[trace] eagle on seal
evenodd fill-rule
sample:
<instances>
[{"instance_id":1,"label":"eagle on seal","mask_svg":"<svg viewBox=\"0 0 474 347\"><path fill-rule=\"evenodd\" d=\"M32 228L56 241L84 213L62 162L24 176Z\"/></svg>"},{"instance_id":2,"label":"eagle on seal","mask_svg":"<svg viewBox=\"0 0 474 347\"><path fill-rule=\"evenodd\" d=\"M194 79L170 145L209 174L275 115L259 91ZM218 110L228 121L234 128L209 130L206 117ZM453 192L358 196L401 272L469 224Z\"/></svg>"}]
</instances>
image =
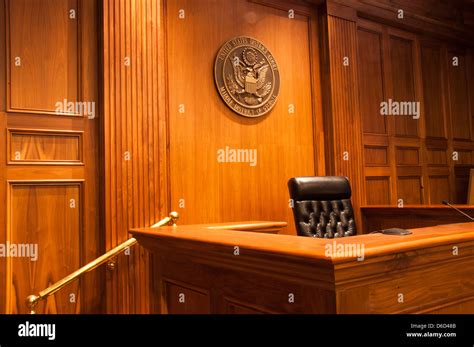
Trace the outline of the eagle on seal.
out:
<instances>
[{"instance_id":1,"label":"eagle on seal","mask_svg":"<svg viewBox=\"0 0 474 347\"><path fill-rule=\"evenodd\" d=\"M238 57L234 55L233 62L233 74L228 74L227 79L228 84L231 94L240 94L245 102L250 105L255 105L261 103L264 97L270 93L272 86L272 82L267 81L267 74L270 66L262 60L257 63L258 57L257 52L251 48L247 48L242 52L243 61Z\"/></svg>"}]
</instances>

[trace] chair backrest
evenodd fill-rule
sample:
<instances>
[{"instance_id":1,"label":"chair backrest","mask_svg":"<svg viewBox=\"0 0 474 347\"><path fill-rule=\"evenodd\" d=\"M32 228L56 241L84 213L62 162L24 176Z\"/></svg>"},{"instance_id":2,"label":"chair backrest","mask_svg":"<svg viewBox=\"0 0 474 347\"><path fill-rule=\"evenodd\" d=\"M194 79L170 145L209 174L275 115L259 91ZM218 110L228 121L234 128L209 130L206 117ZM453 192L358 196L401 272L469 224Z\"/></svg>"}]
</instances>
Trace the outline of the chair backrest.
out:
<instances>
[{"instance_id":1,"label":"chair backrest","mask_svg":"<svg viewBox=\"0 0 474 347\"><path fill-rule=\"evenodd\" d=\"M322 177L301 177L291 178L288 182L288 186L293 205L293 210L296 227L298 235L305 236L325 238L329 238L351 236L356 234L356 227L351 199L351 190L349 181L346 177L332 176L326 176Z\"/></svg>"}]
</instances>

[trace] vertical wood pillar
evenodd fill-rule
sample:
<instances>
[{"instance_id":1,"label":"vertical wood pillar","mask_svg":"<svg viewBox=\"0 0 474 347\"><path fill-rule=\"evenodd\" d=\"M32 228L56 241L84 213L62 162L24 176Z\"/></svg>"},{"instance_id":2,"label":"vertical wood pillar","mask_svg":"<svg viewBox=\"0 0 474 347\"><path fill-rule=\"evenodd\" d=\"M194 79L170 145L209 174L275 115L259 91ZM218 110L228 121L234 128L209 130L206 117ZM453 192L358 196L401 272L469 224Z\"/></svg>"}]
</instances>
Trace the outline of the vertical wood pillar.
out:
<instances>
[{"instance_id":1,"label":"vertical wood pillar","mask_svg":"<svg viewBox=\"0 0 474 347\"><path fill-rule=\"evenodd\" d=\"M162 2L155 0L103 0L103 103L104 107L103 134L104 181L105 233L106 248L110 249L130 238L129 228L150 226L168 214L167 171L165 167L167 153L166 146L166 121L159 117L166 115L163 84L164 75L162 29L161 25L162 11ZM148 313L150 305L150 265L149 255L139 245L130 250L130 255L124 254L118 257L116 269L107 273L107 305L109 313Z\"/></svg>"},{"instance_id":2,"label":"vertical wood pillar","mask_svg":"<svg viewBox=\"0 0 474 347\"><path fill-rule=\"evenodd\" d=\"M323 91L324 91L326 142L326 166L328 175L347 176L351 182L352 192L352 197L358 229L360 234L363 228L360 207L364 201L363 197L365 191L363 175L363 162L361 124L359 113L357 51L357 17L354 9L328 2L321 19L322 33Z\"/></svg>"}]
</instances>

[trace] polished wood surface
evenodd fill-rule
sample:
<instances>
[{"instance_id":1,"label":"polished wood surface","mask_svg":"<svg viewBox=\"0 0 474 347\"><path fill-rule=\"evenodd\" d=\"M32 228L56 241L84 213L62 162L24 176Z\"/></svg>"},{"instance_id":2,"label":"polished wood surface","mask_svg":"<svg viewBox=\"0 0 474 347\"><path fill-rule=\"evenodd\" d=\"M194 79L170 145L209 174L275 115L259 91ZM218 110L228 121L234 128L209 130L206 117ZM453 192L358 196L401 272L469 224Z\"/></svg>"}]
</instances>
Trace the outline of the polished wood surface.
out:
<instances>
[{"instance_id":1,"label":"polished wood surface","mask_svg":"<svg viewBox=\"0 0 474 347\"><path fill-rule=\"evenodd\" d=\"M220 223L207 227L208 229L215 230L226 230L245 231L276 234L279 233L284 233L283 230L289 226L286 222L276 222L254 221L248 221L250 222L238 223Z\"/></svg>"},{"instance_id":2,"label":"polished wood surface","mask_svg":"<svg viewBox=\"0 0 474 347\"><path fill-rule=\"evenodd\" d=\"M36 113L43 113L56 114L56 103L65 99L74 102L81 100L80 89L80 44L80 26L78 20L71 20L68 15L71 8L79 12L79 0L50 0L43 2L24 0L6 0L6 8L8 12L7 39L7 48L9 55L9 64L7 70L8 82L7 95L8 101L7 108L9 112Z\"/></svg>"},{"instance_id":3,"label":"polished wood surface","mask_svg":"<svg viewBox=\"0 0 474 347\"><path fill-rule=\"evenodd\" d=\"M159 0L121 1L109 0L103 2L103 40L104 50L103 63L104 85L103 152L104 176L103 180L104 198L104 233L106 249L110 249L128 239L128 228L150 226L168 214L167 171L165 164L167 157L167 135L166 106L161 94L165 92L164 83L164 62L161 33L162 19L162 6ZM149 313L148 279L149 263L148 254L141 247L134 247L129 253L118 256L115 271L109 271L107 275L107 313Z\"/></svg>"},{"instance_id":4,"label":"polished wood surface","mask_svg":"<svg viewBox=\"0 0 474 347\"><path fill-rule=\"evenodd\" d=\"M359 19L358 24L359 93L363 138L364 172L366 185L364 205L374 205L387 204L400 206L417 204L434 205L444 200L450 200L461 204L467 202L468 169L473 165L471 156L474 142L471 126L472 113L469 92L473 87L467 81L469 68L469 53L463 46L457 47L451 44L370 21ZM397 101L411 101L420 102L419 120L410 116L380 115L380 102L390 100ZM458 59L458 65L452 66L454 56ZM457 54L450 54L451 49Z\"/></svg>"},{"instance_id":5,"label":"polished wood surface","mask_svg":"<svg viewBox=\"0 0 474 347\"><path fill-rule=\"evenodd\" d=\"M327 175L344 176L348 177L351 183L352 195L352 202L354 209L355 219L360 222L360 207L365 189L365 183L361 174L360 168L363 164L363 157L360 151L362 141L361 134L361 123L359 113L358 92L353 86L357 84L358 79L357 62L357 44L355 14L349 19L329 15L321 18L323 30L322 40L322 63L324 76L323 80L325 113L325 134Z\"/></svg>"},{"instance_id":6,"label":"polished wood surface","mask_svg":"<svg viewBox=\"0 0 474 347\"><path fill-rule=\"evenodd\" d=\"M42 165L55 164L64 165L67 163L73 165L79 165L83 164L82 144L83 136L83 132L63 131L45 131L22 129L8 129L7 146L9 156L8 160L10 164L20 164L22 163Z\"/></svg>"},{"instance_id":7,"label":"polished wood surface","mask_svg":"<svg viewBox=\"0 0 474 347\"><path fill-rule=\"evenodd\" d=\"M462 223L468 221L467 217L447 206L443 205L433 205L429 206L419 205L409 205L402 208L380 205L378 206L363 206L361 209L365 227L364 232L366 233L374 231L396 227L406 229L432 226L455 223ZM470 205L453 205L457 208L474 218L474 206Z\"/></svg>"},{"instance_id":8,"label":"polished wood surface","mask_svg":"<svg viewBox=\"0 0 474 347\"><path fill-rule=\"evenodd\" d=\"M318 57L318 36L316 14L310 7L301 6L295 7L295 18L288 20L288 11L292 2L276 1L179 0L166 2L166 16L168 51L169 128L171 207L182 215L182 223L226 222L253 219L268 219L283 218L290 226L282 232L294 234L295 230L287 186L288 179L295 176L310 176L325 173L323 160L324 152ZM246 35L254 37L265 44L275 57L279 67L281 78L281 90L275 108L263 117L254 119L237 116L221 100L214 84L213 70L215 57L222 44L233 37ZM217 151L228 147L234 149L247 149L257 151L257 161L255 166L245 163L218 163ZM177 14L183 8L186 16L183 20Z\"/></svg>"},{"instance_id":9,"label":"polished wood surface","mask_svg":"<svg viewBox=\"0 0 474 347\"><path fill-rule=\"evenodd\" d=\"M408 29L415 32L422 32L430 36L437 37L463 44L472 44L474 37L474 8L468 4L464 6L453 6L452 0L340 0L330 0L327 2L345 6L357 11L359 18L369 19L403 29ZM403 21L398 18L398 12L401 8L404 13ZM334 15L341 15L339 10Z\"/></svg>"},{"instance_id":10,"label":"polished wood surface","mask_svg":"<svg viewBox=\"0 0 474 347\"><path fill-rule=\"evenodd\" d=\"M32 244L37 244L37 260L33 261L29 258L7 258L7 277L11 284L7 289L7 300L6 313L26 313L24 299L32 293L42 290L81 266L82 260L81 250L82 208L70 208L70 200L81 201L81 186L82 182L61 184L52 182L48 184L44 184L21 182L10 182L9 193L9 211L12 216L8 230L7 240L14 244L21 244L27 241ZM81 312L80 303L81 297L79 283L75 282L62 291L39 305L37 312L46 313L61 313L68 314ZM71 293L78 297L73 303L69 301ZM52 249L56 250L53 255Z\"/></svg>"},{"instance_id":11,"label":"polished wood surface","mask_svg":"<svg viewBox=\"0 0 474 347\"><path fill-rule=\"evenodd\" d=\"M46 1L0 0L0 145L0 220L0 243L29 244L38 246L38 261L16 257L0 258L0 313L26 313L25 297L44 288L97 257L103 249L99 232L100 219L98 141L99 134L98 79L98 13L95 0L50 0ZM38 313L102 313L103 285L100 272L95 272L52 297L39 307ZM69 102L95 102L96 118L90 119L83 114L69 113L57 109L57 103L64 103L64 98ZM75 10L76 18L70 18L70 10Z\"/></svg>"},{"instance_id":12,"label":"polished wood surface","mask_svg":"<svg viewBox=\"0 0 474 347\"><path fill-rule=\"evenodd\" d=\"M454 211L434 206L444 199L465 204L470 171L474 158L474 65L473 44L474 12L471 6L453 6L449 0L134 0L0 0L0 134L0 202L0 241L37 242L42 255L61 265L46 269L42 261L33 266L21 259L0 260L0 312L25 312L21 297L57 279L128 238L128 229L149 226L176 208L185 224L280 219L284 222L259 225L259 237L281 237L297 247L284 234L296 234L286 184L289 177L311 175L342 175L350 178L358 228L361 232L397 225L408 228L463 221ZM225 312L277 312L279 296L293 285L279 281L271 282L275 302L268 306L241 301L237 292L215 303L205 281L215 280L205 276L195 285L186 284L186 276L201 271L199 266L185 266L179 278L173 278L182 265L160 265L159 258L152 262L146 250L138 247L118 258L114 271L92 273L66 291L78 298L70 304L65 293L51 298L38 312L70 313L74 312L147 313L159 306L149 294L151 267L169 271L164 291L170 294L166 306L172 312L196 312L217 307ZM238 117L226 107L216 92L212 73L215 55L225 40L242 35L254 36L271 50L281 68L281 93L274 111L259 119ZM389 98L421 102L421 119L379 116L380 102ZM227 148L258 150L255 168L246 163L218 163L216 150ZM330 305L339 299L330 285L301 292L326 312L339 310ZM76 112L57 111L56 103L66 101L95 102L96 118L90 119ZM183 292L197 301L184 309L173 298ZM252 285L259 285L261 278L247 276L249 296L260 296ZM252 224L233 225L235 232L252 234ZM227 232L228 223L205 229L207 233ZM77 207L61 214L69 195ZM305 306L286 306L285 311L300 312ZM223 270L220 279L239 284ZM400 7L405 12L403 21L395 18ZM401 199L406 209L395 209ZM71 249L69 258L60 250Z\"/></svg>"},{"instance_id":13,"label":"polished wood surface","mask_svg":"<svg viewBox=\"0 0 474 347\"><path fill-rule=\"evenodd\" d=\"M131 234L144 246L155 253L154 292L158 299L154 307L155 312L172 313L229 313L238 311L245 313L373 313L457 312L469 313L474 299L473 280L474 223L460 223L412 230L413 234L406 236L394 236L378 234L361 235L348 238L327 240L285 235L275 235L227 230L209 230L207 225L191 225L162 228L158 230L144 229L131 230ZM327 248L335 243L342 245L364 245L364 260L358 261L352 254L327 254Z\"/></svg>"}]
</instances>

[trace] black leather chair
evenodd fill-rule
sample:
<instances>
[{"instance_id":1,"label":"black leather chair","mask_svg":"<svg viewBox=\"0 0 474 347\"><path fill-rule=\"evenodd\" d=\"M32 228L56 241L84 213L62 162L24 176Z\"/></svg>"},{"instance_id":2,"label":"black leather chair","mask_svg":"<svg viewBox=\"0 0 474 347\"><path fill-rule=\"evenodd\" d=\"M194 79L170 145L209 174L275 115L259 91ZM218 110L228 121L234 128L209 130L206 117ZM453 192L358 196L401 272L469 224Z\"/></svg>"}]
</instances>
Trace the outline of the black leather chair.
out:
<instances>
[{"instance_id":1,"label":"black leather chair","mask_svg":"<svg viewBox=\"0 0 474 347\"><path fill-rule=\"evenodd\" d=\"M324 238L329 238L351 236L356 234L356 227L351 200L351 190L349 181L346 177L332 176L327 176L323 177L301 177L291 178L288 183L290 196L293 201L293 211L297 232L299 236L304 236Z\"/></svg>"}]
</instances>

